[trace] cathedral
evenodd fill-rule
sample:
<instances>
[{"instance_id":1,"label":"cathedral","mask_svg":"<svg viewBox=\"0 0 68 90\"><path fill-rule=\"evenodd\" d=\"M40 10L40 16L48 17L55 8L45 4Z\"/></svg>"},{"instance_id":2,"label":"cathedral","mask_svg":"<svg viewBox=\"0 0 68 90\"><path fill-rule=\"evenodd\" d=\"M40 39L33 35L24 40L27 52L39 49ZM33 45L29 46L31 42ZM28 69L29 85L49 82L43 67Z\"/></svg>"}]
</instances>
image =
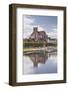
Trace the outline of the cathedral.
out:
<instances>
[{"instance_id":1,"label":"cathedral","mask_svg":"<svg viewBox=\"0 0 68 90\"><path fill-rule=\"evenodd\" d=\"M38 31L38 28L37 27L33 27L33 31L29 38L34 40L36 40L34 41L43 40L47 41L48 37L45 31Z\"/></svg>"}]
</instances>

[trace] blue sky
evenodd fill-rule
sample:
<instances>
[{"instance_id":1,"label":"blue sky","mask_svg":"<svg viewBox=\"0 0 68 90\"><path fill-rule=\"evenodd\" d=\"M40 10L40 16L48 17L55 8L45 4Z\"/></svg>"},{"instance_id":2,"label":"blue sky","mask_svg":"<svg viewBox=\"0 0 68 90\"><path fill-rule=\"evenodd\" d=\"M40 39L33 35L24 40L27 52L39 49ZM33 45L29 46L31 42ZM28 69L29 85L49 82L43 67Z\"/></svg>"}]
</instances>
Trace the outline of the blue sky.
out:
<instances>
[{"instance_id":1,"label":"blue sky","mask_svg":"<svg viewBox=\"0 0 68 90\"><path fill-rule=\"evenodd\" d=\"M24 15L24 38L28 38L32 32L33 31L33 27L36 26L37 26L39 31L45 31L49 37L53 38L57 38L57 16L45 16L31 15Z\"/></svg>"}]
</instances>

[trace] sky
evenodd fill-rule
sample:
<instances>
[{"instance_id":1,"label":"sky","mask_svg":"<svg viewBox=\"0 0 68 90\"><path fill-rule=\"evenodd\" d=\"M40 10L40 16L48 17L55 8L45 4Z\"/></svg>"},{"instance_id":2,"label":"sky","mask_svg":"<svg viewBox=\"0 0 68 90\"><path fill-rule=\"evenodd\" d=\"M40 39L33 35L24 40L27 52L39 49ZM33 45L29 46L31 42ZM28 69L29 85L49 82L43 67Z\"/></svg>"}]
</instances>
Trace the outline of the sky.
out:
<instances>
[{"instance_id":1,"label":"sky","mask_svg":"<svg viewBox=\"0 0 68 90\"><path fill-rule=\"evenodd\" d=\"M23 34L24 37L22 38L29 38L29 37L33 31L33 27L38 27L38 31L45 31L48 36L52 38L57 38L57 16L46 16L32 15L23 15L24 29L23 27L24 31L23 32L24 36Z\"/></svg>"}]
</instances>

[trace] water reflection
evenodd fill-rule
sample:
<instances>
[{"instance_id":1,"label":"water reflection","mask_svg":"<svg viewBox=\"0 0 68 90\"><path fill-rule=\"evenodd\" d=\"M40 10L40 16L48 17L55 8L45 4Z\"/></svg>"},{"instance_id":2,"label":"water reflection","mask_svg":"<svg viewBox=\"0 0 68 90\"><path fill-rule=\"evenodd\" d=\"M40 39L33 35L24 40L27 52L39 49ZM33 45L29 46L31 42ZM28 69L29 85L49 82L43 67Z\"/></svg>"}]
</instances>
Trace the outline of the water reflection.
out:
<instances>
[{"instance_id":1,"label":"water reflection","mask_svg":"<svg viewBox=\"0 0 68 90\"><path fill-rule=\"evenodd\" d=\"M45 55L42 51L42 53L33 53L29 55L30 59L32 62L34 67L38 67L38 65L39 63L44 64L45 64L45 63L48 58L48 54L46 53Z\"/></svg>"},{"instance_id":2,"label":"water reflection","mask_svg":"<svg viewBox=\"0 0 68 90\"><path fill-rule=\"evenodd\" d=\"M50 73L57 73L57 52L46 53L45 51L35 51L37 52L26 54L24 54L23 65L23 73L26 74L37 74Z\"/></svg>"}]
</instances>

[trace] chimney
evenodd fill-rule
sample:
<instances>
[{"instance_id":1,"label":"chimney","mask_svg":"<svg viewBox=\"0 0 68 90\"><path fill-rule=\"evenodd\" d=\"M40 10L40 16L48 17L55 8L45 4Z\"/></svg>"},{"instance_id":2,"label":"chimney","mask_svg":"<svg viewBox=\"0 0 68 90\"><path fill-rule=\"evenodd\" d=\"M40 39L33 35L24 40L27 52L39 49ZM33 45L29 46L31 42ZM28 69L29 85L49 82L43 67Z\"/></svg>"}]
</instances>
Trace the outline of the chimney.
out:
<instances>
[{"instance_id":1,"label":"chimney","mask_svg":"<svg viewBox=\"0 0 68 90\"><path fill-rule=\"evenodd\" d=\"M33 31L36 32L38 31L38 28L37 27L33 27Z\"/></svg>"}]
</instances>

